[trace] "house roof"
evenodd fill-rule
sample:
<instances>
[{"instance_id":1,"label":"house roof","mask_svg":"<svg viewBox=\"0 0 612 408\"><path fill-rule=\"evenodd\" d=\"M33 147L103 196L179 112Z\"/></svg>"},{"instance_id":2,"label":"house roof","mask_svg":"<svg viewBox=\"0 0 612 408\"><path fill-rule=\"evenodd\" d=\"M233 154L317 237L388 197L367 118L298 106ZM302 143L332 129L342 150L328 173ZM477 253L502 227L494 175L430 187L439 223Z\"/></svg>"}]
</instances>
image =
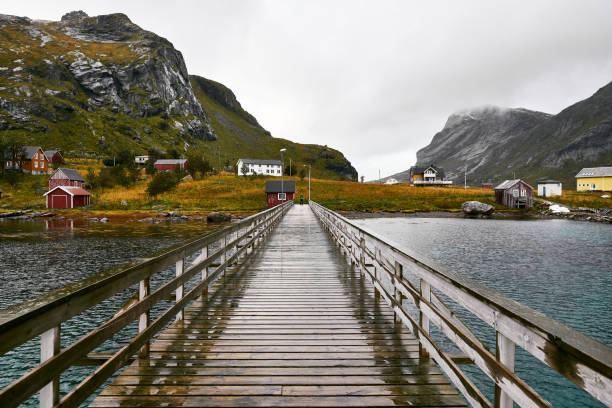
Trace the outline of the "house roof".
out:
<instances>
[{"instance_id":1,"label":"house roof","mask_svg":"<svg viewBox=\"0 0 612 408\"><path fill-rule=\"evenodd\" d=\"M265 165L277 165L282 166L282 162L280 160L262 159L239 159L239 161L241 161L246 164Z\"/></svg>"},{"instance_id":2,"label":"house roof","mask_svg":"<svg viewBox=\"0 0 612 408\"><path fill-rule=\"evenodd\" d=\"M67 168L58 168L55 172L61 171L69 180L86 182L85 181L85 180L76 170Z\"/></svg>"},{"instance_id":3,"label":"house roof","mask_svg":"<svg viewBox=\"0 0 612 408\"><path fill-rule=\"evenodd\" d=\"M266 181L266 186L265 193L281 193L281 181ZM295 193L296 189L296 182L291 180L283 181L282 192L289 193Z\"/></svg>"},{"instance_id":4,"label":"house roof","mask_svg":"<svg viewBox=\"0 0 612 408\"><path fill-rule=\"evenodd\" d=\"M584 168L575 176L576 178L583 177L612 177L612 167L597 167L595 168Z\"/></svg>"},{"instance_id":5,"label":"house roof","mask_svg":"<svg viewBox=\"0 0 612 408\"><path fill-rule=\"evenodd\" d=\"M57 149L50 149L52 150L48 150L44 151L44 153L47 158L49 158L53 156L57 153L59 153L61 156L61 151Z\"/></svg>"},{"instance_id":6,"label":"house roof","mask_svg":"<svg viewBox=\"0 0 612 408\"><path fill-rule=\"evenodd\" d=\"M161 164L159 165L168 164L183 164L187 162L187 159L158 159L154 164L156 165Z\"/></svg>"},{"instance_id":7,"label":"house roof","mask_svg":"<svg viewBox=\"0 0 612 408\"><path fill-rule=\"evenodd\" d=\"M68 193L69 195L74 196L87 195L91 195L90 193L83 189L79 187L69 186L57 186L43 195L46 196L54 191L58 189L60 189Z\"/></svg>"},{"instance_id":8,"label":"house roof","mask_svg":"<svg viewBox=\"0 0 612 408\"><path fill-rule=\"evenodd\" d=\"M512 187L519 182L521 182L532 189L534 188L520 179L514 179L512 180L506 180L498 185L499 186L494 187L495 191L500 189L505 190Z\"/></svg>"},{"instance_id":9,"label":"house roof","mask_svg":"<svg viewBox=\"0 0 612 408\"><path fill-rule=\"evenodd\" d=\"M561 181L549 179L543 179L536 182L539 184L561 184Z\"/></svg>"},{"instance_id":10,"label":"house roof","mask_svg":"<svg viewBox=\"0 0 612 408\"><path fill-rule=\"evenodd\" d=\"M26 158L30 159L34 157L36 153L40 150L42 151L42 148L39 146L23 146L24 153ZM44 155L44 150L43 153Z\"/></svg>"}]
</instances>

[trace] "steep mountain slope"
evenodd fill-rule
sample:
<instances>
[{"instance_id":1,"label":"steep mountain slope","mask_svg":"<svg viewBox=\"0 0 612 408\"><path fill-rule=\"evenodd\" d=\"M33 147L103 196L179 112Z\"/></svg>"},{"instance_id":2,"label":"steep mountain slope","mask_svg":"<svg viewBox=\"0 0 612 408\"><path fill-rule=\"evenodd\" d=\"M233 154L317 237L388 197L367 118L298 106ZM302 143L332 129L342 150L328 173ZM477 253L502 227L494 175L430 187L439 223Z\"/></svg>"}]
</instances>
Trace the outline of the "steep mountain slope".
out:
<instances>
[{"instance_id":1,"label":"steep mountain slope","mask_svg":"<svg viewBox=\"0 0 612 408\"><path fill-rule=\"evenodd\" d=\"M233 166L240 157L257 158L279 158L281 148L286 148L285 159L287 166L290 158L293 164L292 170L293 174L297 174L301 165L312 164L312 177L329 178L346 178L352 180L357 180L357 172L339 151L323 146L311 144L298 144L285 139L273 138L267 130L260 126L256 119L242 108L232 91L220 83L202 77L191 75L191 80L194 91L202 106L208 114L210 122L218 137L216 143L207 143L202 146L213 159L214 164L219 159L216 154L218 148L221 160Z\"/></svg>"},{"instance_id":2,"label":"steep mountain slope","mask_svg":"<svg viewBox=\"0 0 612 408\"><path fill-rule=\"evenodd\" d=\"M583 167L609 165L612 161L612 83L608 83L591 97L575 104L555 115L521 109L486 107L465 111L451 115L443 129L434 136L430 144L417 152L417 165L426 165L434 163L446 169L448 178L457 181L463 181L463 170L467 167L468 181L474 185L487 181L497 182L507 178L520 177L531 183L542 177L554 178L563 181L567 188L575 188L574 175Z\"/></svg>"},{"instance_id":3,"label":"steep mountain slope","mask_svg":"<svg viewBox=\"0 0 612 408\"><path fill-rule=\"evenodd\" d=\"M38 144L46 148L57 147L69 155L97 157L111 155L123 150L145 153L149 148L180 150L189 145L200 149L212 158L212 151L219 149L237 156L277 157L279 152L253 145L258 139L236 144L233 140L241 134L251 135L257 129L266 145L277 143L238 102L232 92L221 84L206 80L198 81L198 97L194 91L182 55L169 41L134 24L123 13L90 17L82 12L72 12L63 16L60 22L36 21L23 17L0 15L0 136L20 139L25 144ZM356 178L355 171L341 153L319 146L314 147L292 144L292 149L301 153L300 158L308 157L321 176L341 178ZM204 95L215 103L210 110L223 116L222 108L242 119L240 123L210 117L203 107ZM314 157L309 150L328 153ZM217 140L219 134L231 140ZM234 150L227 150L228 144L234 146ZM325 154L334 157L329 161Z\"/></svg>"}]
</instances>

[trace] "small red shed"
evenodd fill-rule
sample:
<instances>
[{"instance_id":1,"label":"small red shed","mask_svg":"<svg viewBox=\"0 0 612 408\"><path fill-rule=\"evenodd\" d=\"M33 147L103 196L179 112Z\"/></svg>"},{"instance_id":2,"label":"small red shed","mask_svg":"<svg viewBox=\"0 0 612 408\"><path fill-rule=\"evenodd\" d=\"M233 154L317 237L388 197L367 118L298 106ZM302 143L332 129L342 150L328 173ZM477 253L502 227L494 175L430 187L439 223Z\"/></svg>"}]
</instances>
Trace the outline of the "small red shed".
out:
<instances>
[{"instance_id":1,"label":"small red shed","mask_svg":"<svg viewBox=\"0 0 612 408\"><path fill-rule=\"evenodd\" d=\"M52 208L56 209L65 208L75 208L90 205L90 201L91 197L90 193L83 189L83 188L71 186L57 186L43 195L46 196L46 204L47 208Z\"/></svg>"},{"instance_id":2,"label":"small red shed","mask_svg":"<svg viewBox=\"0 0 612 408\"><path fill-rule=\"evenodd\" d=\"M266 181L267 206L270 208L283 203L287 201L293 201L296 189L296 182L290 180L285 182L283 181Z\"/></svg>"},{"instance_id":3,"label":"small red shed","mask_svg":"<svg viewBox=\"0 0 612 408\"><path fill-rule=\"evenodd\" d=\"M77 187L84 188L85 180L76 170L72 169L63 168L59 168L49 177L49 191L58 186L73 186Z\"/></svg>"},{"instance_id":4,"label":"small red shed","mask_svg":"<svg viewBox=\"0 0 612 408\"><path fill-rule=\"evenodd\" d=\"M50 150L44 151L45 155L50 163L56 164L57 165L62 164L64 163L64 159L60 150L56 149L52 149Z\"/></svg>"},{"instance_id":5,"label":"small red shed","mask_svg":"<svg viewBox=\"0 0 612 408\"><path fill-rule=\"evenodd\" d=\"M187 159L158 159L154 164L155 168L159 171L173 171L176 166L180 166L184 171L186 168Z\"/></svg>"}]
</instances>

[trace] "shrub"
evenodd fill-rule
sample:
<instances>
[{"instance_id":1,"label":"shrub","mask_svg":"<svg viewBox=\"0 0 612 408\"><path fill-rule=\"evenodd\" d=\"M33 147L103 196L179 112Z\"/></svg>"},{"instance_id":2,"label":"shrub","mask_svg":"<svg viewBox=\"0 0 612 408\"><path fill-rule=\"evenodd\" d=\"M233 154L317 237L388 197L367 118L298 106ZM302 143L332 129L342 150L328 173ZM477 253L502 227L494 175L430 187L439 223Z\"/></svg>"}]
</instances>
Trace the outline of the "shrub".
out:
<instances>
[{"instance_id":1,"label":"shrub","mask_svg":"<svg viewBox=\"0 0 612 408\"><path fill-rule=\"evenodd\" d=\"M148 195L152 196L156 196L164 192L170 191L175 188L178 183L177 176L172 172L160 172L156 174L148 185L146 191Z\"/></svg>"}]
</instances>

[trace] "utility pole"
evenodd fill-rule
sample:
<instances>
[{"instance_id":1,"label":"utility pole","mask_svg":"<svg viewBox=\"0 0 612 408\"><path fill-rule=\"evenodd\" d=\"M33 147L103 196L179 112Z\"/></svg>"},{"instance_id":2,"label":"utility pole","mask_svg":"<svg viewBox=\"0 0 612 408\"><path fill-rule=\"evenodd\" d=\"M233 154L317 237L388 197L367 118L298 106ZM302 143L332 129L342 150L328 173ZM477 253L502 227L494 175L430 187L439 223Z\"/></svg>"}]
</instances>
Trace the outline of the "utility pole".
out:
<instances>
[{"instance_id":1,"label":"utility pole","mask_svg":"<svg viewBox=\"0 0 612 408\"><path fill-rule=\"evenodd\" d=\"M464 189L467 189L467 165L465 165L464 172Z\"/></svg>"},{"instance_id":2,"label":"utility pole","mask_svg":"<svg viewBox=\"0 0 612 408\"><path fill-rule=\"evenodd\" d=\"M283 152L287 151L285 150L287 149L284 148L280 149L281 159L281 164L282 168L281 175L281 193L284 198L284 188L283 181L284 165ZM287 200L282 200L283 202Z\"/></svg>"},{"instance_id":3,"label":"utility pole","mask_svg":"<svg viewBox=\"0 0 612 408\"><path fill-rule=\"evenodd\" d=\"M217 147L218 159L218 184L221 184L220 177L221 170L220 161L220 149L221 148Z\"/></svg>"},{"instance_id":4,"label":"utility pole","mask_svg":"<svg viewBox=\"0 0 612 408\"><path fill-rule=\"evenodd\" d=\"M292 172L291 171L292 160L290 157L290 172L289 176L291 177L292 173L291 175Z\"/></svg>"},{"instance_id":5,"label":"utility pole","mask_svg":"<svg viewBox=\"0 0 612 408\"><path fill-rule=\"evenodd\" d=\"M309 171L308 176L309 180L308 187L308 199L310 203L310 188L311 172L311 166L309 163Z\"/></svg>"},{"instance_id":6,"label":"utility pole","mask_svg":"<svg viewBox=\"0 0 612 408\"><path fill-rule=\"evenodd\" d=\"M381 172L379 168L379 183L382 184L381 176Z\"/></svg>"}]
</instances>

